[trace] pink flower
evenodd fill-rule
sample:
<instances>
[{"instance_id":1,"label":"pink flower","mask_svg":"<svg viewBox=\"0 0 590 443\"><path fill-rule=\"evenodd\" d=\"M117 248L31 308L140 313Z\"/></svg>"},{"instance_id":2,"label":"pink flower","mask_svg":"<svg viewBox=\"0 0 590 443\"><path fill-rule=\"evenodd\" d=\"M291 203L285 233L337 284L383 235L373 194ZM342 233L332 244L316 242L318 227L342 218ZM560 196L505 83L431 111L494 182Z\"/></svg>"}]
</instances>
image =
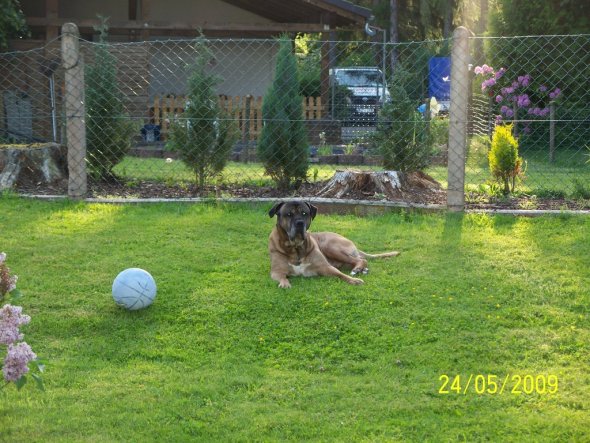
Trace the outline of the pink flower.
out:
<instances>
[{"instance_id":1,"label":"pink flower","mask_svg":"<svg viewBox=\"0 0 590 443\"><path fill-rule=\"evenodd\" d=\"M504 68L500 68L495 74L495 78L498 79L499 79L503 76L506 71L506 69Z\"/></svg>"},{"instance_id":2,"label":"pink flower","mask_svg":"<svg viewBox=\"0 0 590 443\"><path fill-rule=\"evenodd\" d=\"M555 90L550 93L549 94L550 99L554 100L558 98L561 94L561 90L559 88L555 88Z\"/></svg>"},{"instance_id":3,"label":"pink flower","mask_svg":"<svg viewBox=\"0 0 590 443\"><path fill-rule=\"evenodd\" d=\"M503 99L502 95L497 95L495 99L496 103L501 103Z\"/></svg>"},{"instance_id":4,"label":"pink flower","mask_svg":"<svg viewBox=\"0 0 590 443\"><path fill-rule=\"evenodd\" d=\"M494 73L494 69L486 64L485 64L481 67L483 74L492 74Z\"/></svg>"},{"instance_id":5,"label":"pink flower","mask_svg":"<svg viewBox=\"0 0 590 443\"><path fill-rule=\"evenodd\" d=\"M19 332L19 327L30 322L30 316L22 314L22 307L5 304L0 311L0 344L9 345L23 339L24 335Z\"/></svg>"},{"instance_id":6,"label":"pink flower","mask_svg":"<svg viewBox=\"0 0 590 443\"><path fill-rule=\"evenodd\" d=\"M10 292L16 288L17 276L10 276L10 269L5 265L6 255L3 251L0 255L0 297Z\"/></svg>"},{"instance_id":7,"label":"pink flower","mask_svg":"<svg viewBox=\"0 0 590 443\"><path fill-rule=\"evenodd\" d=\"M517 106L521 108L530 106L531 102L529 96L526 94L524 94L517 97Z\"/></svg>"},{"instance_id":8,"label":"pink flower","mask_svg":"<svg viewBox=\"0 0 590 443\"><path fill-rule=\"evenodd\" d=\"M525 75L523 76L519 76L518 79L518 83L524 87L527 87L530 83L531 79L530 75Z\"/></svg>"},{"instance_id":9,"label":"pink flower","mask_svg":"<svg viewBox=\"0 0 590 443\"><path fill-rule=\"evenodd\" d=\"M474 69L474 73L477 75L479 75L483 74L483 70L481 66L476 66Z\"/></svg>"},{"instance_id":10,"label":"pink flower","mask_svg":"<svg viewBox=\"0 0 590 443\"><path fill-rule=\"evenodd\" d=\"M6 381L11 382L17 381L24 375L29 372L28 363L38 357L36 355L32 350L30 346L24 342L22 342L15 345L11 343L8 347L8 351L4 361L3 369L2 370Z\"/></svg>"},{"instance_id":11,"label":"pink flower","mask_svg":"<svg viewBox=\"0 0 590 443\"><path fill-rule=\"evenodd\" d=\"M493 87L496 83L496 79L494 78L490 78L484 81L483 80L481 87L482 87L482 91L484 91L488 88Z\"/></svg>"},{"instance_id":12,"label":"pink flower","mask_svg":"<svg viewBox=\"0 0 590 443\"><path fill-rule=\"evenodd\" d=\"M542 92L546 92L548 88L546 87L548 86L542 85L539 87L539 91Z\"/></svg>"}]
</instances>

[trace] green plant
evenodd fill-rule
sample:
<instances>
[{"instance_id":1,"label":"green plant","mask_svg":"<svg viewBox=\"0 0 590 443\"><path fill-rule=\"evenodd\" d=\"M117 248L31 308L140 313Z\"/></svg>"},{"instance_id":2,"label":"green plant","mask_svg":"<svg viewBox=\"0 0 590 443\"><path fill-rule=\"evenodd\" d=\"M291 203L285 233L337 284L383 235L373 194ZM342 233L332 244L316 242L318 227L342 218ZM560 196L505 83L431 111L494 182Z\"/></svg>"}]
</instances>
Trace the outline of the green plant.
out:
<instances>
[{"instance_id":1,"label":"green plant","mask_svg":"<svg viewBox=\"0 0 590 443\"><path fill-rule=\"evenodd\" d=\"M299 93L304 97L316 97L321 95L321 42L319 34L298 34L295 40L295 52L299 76Z\"/></svg>"},{"instance_id":2,"label":"green plant","mask_svg":"<svg viewBox=\"0 0 590 443\"><path fill-rule=\"evenodd\" d=\"M32 318L22 313L22 307L10 304L21 297L20 291L16 288L17 276L11 275L10 270L6 264L6 255L3 251L0 255L0 302L9 302L0 308L0 348L6 347L6 356L0 364L3 377L6 382L0 389L13 382L19 390L25 385L28 373L36 382L38 387L43 390L44 386L40 374L44 369L44 365L40 362L28 343L23 341L24 335L20 332L20 327L29 323ZM38 372L30 372L29 364L35 365Z\"/></svg>"},{"instance_id":3,"label":"green plant","mask_svg":"<svg viewBox=\"0 0 590 443\"><path fill-rule=\"evenodd\" d=\"M430 138L432 145L433 151L438 151L445 150L448 143L449 120L447 116L436 117L430 120Z\"/></svg>"},{"instance_id":4,"label":"green plant","mask_svg":"<svg viewBox=\"0 0 590 443\"><path fill-rule=\"evenodd\" d=\"M397 72L390 87L391 101L384 106L380 114L376 134L374 139L378 146L383 157L384 168L401 171L414 171L424 169L429 163L432 153L432 147L427 129L427 124L417 111L415 101L411 100L403 84L403 72Z\"/></svg>"},{"instance_id":5,"label":"green plant","mask_svg":"<svg viewBox=\"0 0 590 443\"><path fill-rule=\"evenodd\" d=\"M192 72L189 79L188 103L182 116L174 120L171 125L169 142L167 148L180 154L180 159L194 172L197 186L201 189L206 185L207 181L221 172L229 159L229 155L238 137L235 122L221 110L214 88L218 81L217 77L207 71L213 56L207 44L206 38L202 35L196 39L195 45L196 61L190 68Z\"/></svg>"},{"instance_id":6,"label":"green plant","mask_svg":"<svg viewBox=\"0 0 590 443\"><path fill-rule=\"evenodd\" d=\"M21 37L28 37L30 33L26 23L26 19L22 11L18 0L0 0L0 49L4 49L8 47L8 40L12 38Z\"/></svg>"},{"instance_id":7,"label":"green plant","mask_svg":"<svg viewBox=\"0 0 590 443\"><path fill-rule=\"evenodd\" d=\"M382 247L401 247L404 254L392 261L373 261L365 286L353 287L331 278L299 278L288 296L282 296L268 275L267 236L275 222L266 216L270 204L188 204L184 203L112 205L70 201L50 201L1 196L0 214L11 222L2 224L2 248L9 251L12 267L22 278L34 316L26 331L35 350L51 357L51 379L46 394L32 396L33 390L5 389L0 398L1 441L25 442L150 441L531 441L548 441L587 441L590 403L588 302L590 218L583 216L517 218L503 215L427 213L409 209L362 217L320 214L313 222L314 230L338 231L373 252ZM475 393L473 382L465 394L439 394L441 374L556 375L560 381L558 394L514 394L510 382L503 393ZM150 271L159 286L153 306L133 313L116 307L109 292L114 278L129 263Z\"/></svg>"},{"instance_id":8,"label":"green plant","mask_svg":"<svg viewBox=\"0 0 590 443\"><path fill-rule=\"evenodd\" d=\"M577 178L572 180L573 188L572 197L575 199L586 200L590 199L590 187L583 181Z\"/></svg>"},{"instance_id":9,"label":"green plant","mask_svg":"<svg viewBox=\"0 0 590 443\"><path fill-rule=\"evenodd\" d=\"M514 191L516 178L522 175L522 170L523 160L518 154L518 142L512 134L512 125L500 125L495 128L492 138L491 147L488 157L490 170L495 178L503 184L503 192L506 195Z\"/></svg>"},{"instance_id":10,"label":"green plant","mask_svg":"<svg viewBox=\"0 0 590 443\"><path fill-rule=\"evenodd\" d=\"M97 29L100 34L100 43L95 47L93 64L87 66L86 73L86 106L87 118L86 122L87 162L89 173L93 176L100 179L111 179L115 177L113 169L125 156L131 147L132 137L136 129L126 112L122 94L118 85L116 59L109 51L106 41L108 27L104 18L100 17L102 21Z\"/></svg>"},{"instance_id":11,"label":"green plant","mask_svg":"<svg viewBox=\"0 0 590 443\"><path fill-rule=\"evenodd\" d=\"M301 105L302 99L298 91L299 86L296 61L292 49L291 39L284 35L279 40L280 47L277 57L275 77L273 82L264 98L262 110L262 117L264 122L258 145L258 154L264 165L267 173L275 182L278 188L284 190L294 186L299 187L306 177L308 165L308 151L306 130L304 125Z\"/></svg>"}]
</instances>

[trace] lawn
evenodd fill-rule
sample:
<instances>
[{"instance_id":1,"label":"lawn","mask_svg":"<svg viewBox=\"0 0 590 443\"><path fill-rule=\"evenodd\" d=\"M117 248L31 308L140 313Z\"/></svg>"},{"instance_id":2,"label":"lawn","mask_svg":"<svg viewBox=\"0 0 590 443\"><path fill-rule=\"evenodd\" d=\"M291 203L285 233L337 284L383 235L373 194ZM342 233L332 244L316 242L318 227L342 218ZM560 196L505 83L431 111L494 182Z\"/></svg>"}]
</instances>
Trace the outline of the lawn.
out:
<instances>
[{"instance_id":1,"label":"lawn","mask_svg":"<svg viewBox=\"0 0 590 443\"><path fill-rule=\"evenodd\" d=\"M544 197L570 197L577 198L590 196L590 166L587 155L584 151L561 150L556 152L556 162L548 163L545 152L532 151L521 154L525 160L525 179L518 184L517 191ZM115 168L116 173L132 182L136 180L156 180L172 184L194 182L194 174L180 161L167 162L163 159L127 157ZM262 163L249 163L229 162L215 182L235 185L242 184L253 186L273 186L273 182L265 173ZM480 191L481 186L492 180L487 161L487 147L478 140L473 140L466 166L466 191ZM337 169L350 169L379 170L380 166L359 166L316 164L310 164L307 177L311 182L329 180ZM448 173L446 166L432 166L424 170L443 185L446 189Z\"/></svg>"},{"instance_id":2,"label":"lawn","mask_svg":"<svg viewBox=\"0 0 590 443\"><path fill-rule=\"evenodd\" d=\"M331 278L294 278L291 290L280 290L270 278L266 239L274 223L267 215L269 205L189 204L119 205L35 201L0 195L1 247L25 297L20 302L33 321L25 328L25 339L47 363L44 393L30 383L19 392L10 384L0 396L0 441L585 441L590 427L590 316L590 218L579 216L520 218L474 214L427 214L396 212L363 218L318 214L313 229L333 230L348 236L369 253L397 248L403 254L391 260L373 261L364 286L355 287ZM117 272L135 266L149 270L159 285L155 303L143 311L129 312L115 306L109 290ZM548 379L558 380L558 391L549 394ZM496 381L506 389L492 389Z\"/></svg>"}]
</instances>

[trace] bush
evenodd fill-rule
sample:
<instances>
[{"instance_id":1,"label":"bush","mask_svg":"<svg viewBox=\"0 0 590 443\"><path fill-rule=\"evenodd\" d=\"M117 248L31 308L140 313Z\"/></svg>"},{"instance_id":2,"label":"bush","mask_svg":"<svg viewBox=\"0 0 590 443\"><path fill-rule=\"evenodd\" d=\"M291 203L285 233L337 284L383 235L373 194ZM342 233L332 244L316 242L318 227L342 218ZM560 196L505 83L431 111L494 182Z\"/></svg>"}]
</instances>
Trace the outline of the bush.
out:
<instances>
[{"instance_id":1,"label":"bush","mask_svg":"<svg viewBox=\"0 0 590 443\"><path fill-rule=\"evenodd\" d=\"M86 84L87 130L86 138L87 146L87 163L90 174L96 178L105 179L111 179L115 177L113 169L124 157L130 149L133 135L136 130L135 126L124 111L123 95L118 86L116 70L116 59L109 51L105 43L107 29L104 21L101 30L100 44L96 47L94 64L87 67L86 72Z\"/></svg>"},{"instance_id":2,"label":"bush","mask_svg":"<svg viewBox=\"0 0 590 443\"><path fill-rule=\"evenodd\" d=\"M504 185L503 194L508 194L512 191L514 191L516 178L521 175L521 169L523 161L518 155L518 143L512 134L512 125L500 125L495 128L492 139L490 152L488 153L489 166L493 176Z\"/></svg>"},{"instance_id":3,"label":"bush","mask_svg":"<svg viewBox=\"0 0 590 443\"><path fill-rule=\"evenodd\" d=\"M306 177L308 166L308 149L302 109L302 98L299 94L299 85L296 61L291 48L291 40L286 36L282 36L279 41L280 47L278 54L274 81L264 98L262 110L263 125L258 146L258 154L264 165L266 173L274 180L278 188L284 190L293 186L298 187Z\"/></svg>"},{"instance_id":4,"label":"bush","mask_svg":"<svg viewBox=\"0 0 590 443\"><path fill-rule=\"evenodd\" d=\"M379 118L375 140L383 157L383 164L385 169L401 171L411 171L422 170L428 165L433 152L432 146L427 128L427 123L417 111L417 105L415 101L411 100L401 81L401 76L395 76L390 87L391 101L382 108Z\"/></svg>"},{"instance_id":5,"label":"bush","mask_svg":"<svg viewBox=\"0 0 590 443\"><path fill-rule=\"evenodd\" d=\"M212 54L207 46L205 38L201 36L196 40L195 49L197 57L192 69L192 73L189 78L189 85L188 102L183 115L171 124L167 148L180 154L181 160L194 171L197 185L201 190L209 179L219 174L225 166L238 136L235 122L221 110L214 88L220 79L206 71L212 58Z\"/></svg>"}]
</instances>

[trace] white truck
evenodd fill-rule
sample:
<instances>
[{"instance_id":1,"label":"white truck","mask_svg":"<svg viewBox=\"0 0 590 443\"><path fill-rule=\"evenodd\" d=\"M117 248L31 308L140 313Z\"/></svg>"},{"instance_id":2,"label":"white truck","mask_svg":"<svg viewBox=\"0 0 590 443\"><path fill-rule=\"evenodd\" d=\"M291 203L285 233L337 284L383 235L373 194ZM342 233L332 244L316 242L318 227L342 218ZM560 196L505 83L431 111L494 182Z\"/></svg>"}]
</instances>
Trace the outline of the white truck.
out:
<instances>
[{"instance_id":1,"label":"white truck","mask_svg":"<svg viewBox=\"0 0 590 443\"><path fill-rule=\"evenodd\" d=\"M375 67L339 67L330 69L331 106L333 118L343 119L354 123L375 124L379 110L384 104L390 101L390 96L384 74L381 70Z\"/></svg>"}]
</instances>

